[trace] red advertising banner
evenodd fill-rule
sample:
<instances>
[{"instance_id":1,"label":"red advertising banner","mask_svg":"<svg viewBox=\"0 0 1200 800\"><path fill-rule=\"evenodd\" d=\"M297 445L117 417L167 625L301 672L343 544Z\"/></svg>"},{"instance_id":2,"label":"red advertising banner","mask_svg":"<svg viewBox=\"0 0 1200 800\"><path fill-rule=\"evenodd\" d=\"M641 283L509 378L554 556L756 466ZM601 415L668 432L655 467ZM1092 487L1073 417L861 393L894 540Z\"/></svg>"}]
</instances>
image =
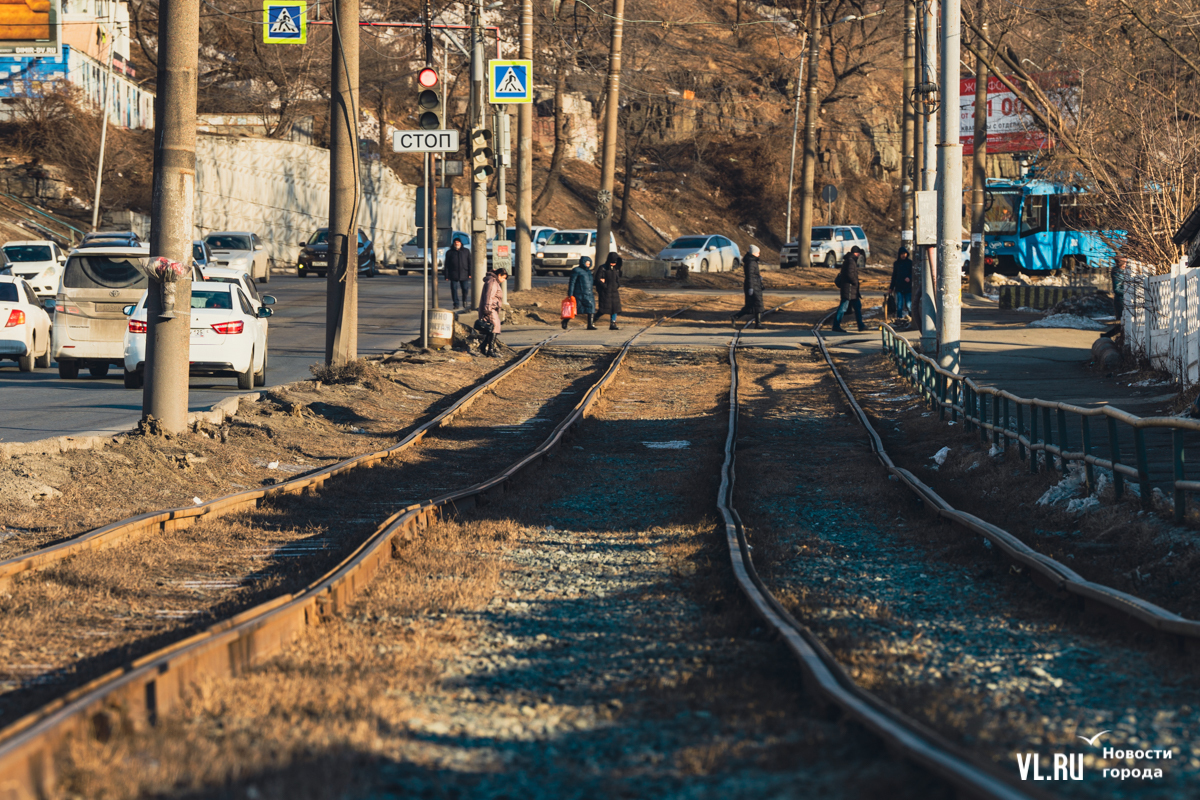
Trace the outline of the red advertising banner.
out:
<instances>
[{"instance_id":1,"label":"red advertising banner","mask_svg":"<svg viewBox=\"0 0 1200 800\"><path fill-rule=\"evenodd\" d=\"M1053 143L1051 138L1036 122L1023 103L998 77L993 76L988 79L987 94L987 153L1033 152L1050 148ZM1069 120L1077 113L1080 87L1079 74L1070 72L1047 72L1032 75L1033 80ZM960 140L966 156L973 153L976 78L971 77L960 80ZM1005 76L1014 86L1024 89L1023 81L1015 76Z\"/></svg>"}]
</instances>

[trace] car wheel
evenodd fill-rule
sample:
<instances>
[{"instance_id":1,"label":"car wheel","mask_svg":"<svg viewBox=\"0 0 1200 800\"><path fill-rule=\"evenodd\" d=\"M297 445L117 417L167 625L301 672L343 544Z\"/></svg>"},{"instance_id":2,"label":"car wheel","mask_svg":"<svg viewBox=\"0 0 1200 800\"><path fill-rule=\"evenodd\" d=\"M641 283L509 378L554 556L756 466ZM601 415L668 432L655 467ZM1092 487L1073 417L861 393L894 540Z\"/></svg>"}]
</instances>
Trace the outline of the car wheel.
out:
<instances>
[{"instance_id":1,"label":"car wheel","mask_svg":"<svg viewBox=\"0 0 1200 800\"><path fill-rule=\"evenodd\" d=\"M707 259L703 259L700 263L700 272L705 273L709 273L709 263Z\"/></svg>"},{"instance_id":2,"label":"car wheel","mask_svg":"<svg viewBox=\"0 0 1200 800\"><path fill-rule=\"evenodd\" d=\"M123 384L126 389L137 389L142 388L144 379L143 373L136 371L131 372L124 369L123 376Z\"/></svg>"},{"instance_id":3,"label":"car wheel","mask_svg":"<svg viewBox=\"0 0 1200 800\"><path fill-rule=\"evenodd\" d=\"M832 251L826 255L825 262L825 267L832 269L837 268L837 261L836 257Z\"/></svg>"},{"instance_id":4,"label":"car wheel","mask_svg":"<svg viewBox=\"0 0 1200 800\"><path fill-rule=\"evenodd\" d=\"M44 369L51 367L51 356L49 343L47 345L43 354L35 359L35 368Z\"/></svg>"},{"instance_id":5,"label":"car wheel","mask_svg":"<svg viewBox=\"0 0 1200 800\"><path fill-rule=\"evenodd\" d=\"M32 372L34 365L34 356L31 349L28 355L18 357L17 359L18 367L20 372Z\"/></svg>"},{"instance_id":6,"label":"car wheel","mask_svg":"<svg viewBox=\"0 0 1200 800\"><path fill-rule=\"evenodd\" d=\"M103 378L107 376L109 372L110 366L108 363L97 363L89 365L88 370L90 375L95 378Z\"/></svg>"},{"instance_id":7,"label":"car wheel","mask_svg":"<svg viewBox=\"0 0 1200 800\"><path fill-rule=\"evenodd\" d=\"M297 270L297 275L299 278L303 278L307 276L307 272L303 269L298 267Z\"/></svg>"},{"instance_id":8,"label":"car wheel","mask_svg":"<svg viewBox=\"0 0 1200 800\"><path fill-rule=\"evenodd\" d=\"M259 387L265 386L266 382L266 373L268 365L268 351L264 351L263 361L261 369L254 375L254 386Z\"/></svg>"},{"instance_id":9,"label":"car wheel","mask_svg":"<svg viewBox=\"0 0 1200 800\"><path fill-rule=\"evenodd\" d=\"M732 269L736 271L741 268L741 262L739 258L735 258L732 263Z\"/></svg>"},{"instance_id":10,"label":"car wheel","mask_svg":"<svg viewBox=\"0 0 1200 800\"><path fill-rule=\"evenodd\" d=\"M252 350L250 361L245 371L237 374L237 385L240 390L248 390L254 387L254 354Z\"/></svg>"},{"instance_id":11,"label":"car wheel","mask_svg":"<svg viewBox=\"0 0 1200 800\"><path fill-rule=\"evenodd\" d=\"M262 276L257 279L257 282L261 284L265 284L269 283L270 277L269 268L266 268Z\"/></svg>"},{"instance_id":12,"label":"car wheel","mask_svg":"<svg viewBox=\"0 0 1200 800\"><path fill-rule=\"evenodd\" d=\"M61 379L72 380L78 378L79 370L79 364L75 361L66 361L60 360L58 363L58 374Z\"/></svg>"}]
</instances>

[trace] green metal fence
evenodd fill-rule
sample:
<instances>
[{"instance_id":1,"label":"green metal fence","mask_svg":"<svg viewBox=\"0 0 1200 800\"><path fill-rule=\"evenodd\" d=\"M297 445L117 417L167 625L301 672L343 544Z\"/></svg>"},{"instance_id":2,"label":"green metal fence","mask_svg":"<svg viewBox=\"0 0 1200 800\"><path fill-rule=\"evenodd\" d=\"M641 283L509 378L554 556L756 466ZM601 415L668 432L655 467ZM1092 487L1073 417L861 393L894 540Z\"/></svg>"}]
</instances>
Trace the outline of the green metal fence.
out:
<instances>
[{"instance_id":1,"label":"green metal fence","mask_svg":"<svg viewBox=\"0 0 1200 800\"><path fill-rule=\"evenodd\" d=\"M1153 499L1146 434L1155 428L1171 431L1170 456L1175 520L1184 521L1187 492L1200 492L1200 481L1185 480L1185 433L1200 433L1200 421L1174 417L1140 417L1112 407L1086 408L1058 402L1024 398L994 387L981 386L970 379L945 370L928 357L918 353L886 323L881 328L884 346L900 372L939 414L939 419L961 420L966 431L978 430L982 439L1004 450L1016 445L1020 459L1028 461L1030 473L1037 474L1040 461L1047 470L1056 468L1067 474L1071 462L1083 462L1089 494L1096 492L1095 467L1111 470L1116 498L1123 497L1127 480L1138 484L1142 507L1150 508ZM1093 421L1101 427L1100 436L1094 439Z\"/></svg>"}]
</instances>

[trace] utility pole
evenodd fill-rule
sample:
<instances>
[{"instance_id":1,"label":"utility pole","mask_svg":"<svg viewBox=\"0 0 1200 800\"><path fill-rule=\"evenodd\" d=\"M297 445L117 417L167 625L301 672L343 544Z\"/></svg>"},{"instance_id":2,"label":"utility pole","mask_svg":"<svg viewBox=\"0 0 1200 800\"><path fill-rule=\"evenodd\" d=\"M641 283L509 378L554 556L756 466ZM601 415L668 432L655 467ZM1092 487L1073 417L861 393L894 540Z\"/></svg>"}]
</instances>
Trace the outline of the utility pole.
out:
<instances>
[{"instance_id":1,"label":"utility pole","mask_svg":"<svg viewBox=\"0 0 1200 800\"><path fill-rule=\"evenodd\" d=\"M597 195L597 233L594 266L605 263L610 246L616 146L618 131L619 92L621 66L621 53L623 29L624 0L614 0L613 23L607 89L605 127L600 188ZM632 175L626 175L626 180L632 180Z\"/></svg>"},{"instance_id":2,"label":"utility pole","mask_svg":"<svg viewBox=\"0 0 1200 800\"><path fill-rule=\"evenodd\" d=\"M818 0L811 0L809 31L809 45L804 147L800 186L800 211L798 237L797 259L800 266L810 266L814 187L816 163L816 123L819 107L817 96L819 70L820 5Z\"/></svg>"},{"instance_id":3,"label":"utility pole","mask_svg":"<svg viewBox=\"0 0 1200 800\"><path fill-rule=\"evenodd\" d=\"M472 172L472 280L473 302L476 307L481 299L486 268L487 199L487 175ZM484 0L472 7L471 27L471 89L470 126L472 130L486 130L484 76L485 68L481 23Z\"/></svg>"},{"instance_id":4,"label":"utility pole","mask_svg":"<svg viewBox=\"0 0 1200 800\"><path fill-rule=\"evenodd\" d=\"M985 259L984 223L985 205L987 138L987 91L989 75L985 60L987 43L986 0L978 0L978 19L984 36L975 40L979 55L976 59L976 85L974 105L971 240L971 251L969 273L969 290L971 294L982 297L985 292Z\"/></svg>"},{"instance_id":5,"label":"utility pole","mask_svg":"<svg viewBox=\"0 0 1200 800\"><path fill-rule=\"evenodd\" d=\"M194 215L197 74L199 39L199 0L162 0L159 13L157 81L150 254L186 265L191 265ZM188 268L167 288L164 280L152 279L147 294L147 349L143 395L143 419L153 416L166 434L181 434L187 426L190 348L191 272ZM174 307L169 306L169 288L173 288Z\"/></svg>"},{"instance_id":6,"label":"utility pole","mask_svg":"<svg viewBox=\"0 0 1200 800\"><path fill-rule=\"evenodd\" d=\"M496 144L497 196L497 214L496 227L494 238L503 242L507 237L507 188L506 184L507 178L506 160L508 156L508 147L509 129L508 114L504 107L497 105L494 112L493 121L493 140Z\"/></svg>"},{"instance_id":7,"label":"utility pole","mask_svg":"<svg viewBox=\"0 0 1200 800\"><path fill-rule=\"evenodd\" d=\"M909 249L911 258L914 239L913 196L916 175L914 153L915 113L914 103L916 47L916 0L906 0L905 5L903 92L902 101L901 196L902 217L901 222L901 244Z\"/></svg>"},{"instance_id":8,"label":"utility pole","mask_svg":"<svg viewBox=\"0 0 1200 800\"><path fill-rule=\"evenodd\" d=\"M940 140L938 144L939 199L938 230L939 253L938 338L938 362L944 368L957 373L960 368L961 333L960 329L962 276L961 272L962 212L962 149L960 133L960 98L961 0L942 0L941 11L942 60L940 73L941 93L940 124Z\"/></svg>"},{"instance_id":9,"label":"utility pole","mask_svg":"<svg viewBox=\"0 0 1200 800\"><path fill-rule=\"evenodd\" d=\"M344 364L357 358L357 220L360 196L358 139L359 81L359 0L332 0L331 81L329 134L330 183L326 320L326 363L332 365Z\"/></svg>"},{"instance_id":10,"label":"utility pole","mask_svg":"<svg viewBox=\"0 0 1200 800\"><path fill-rule=\"evenodd\" d=\"M922 349L927 354L935 353L937 344L936 315L937 311L934 275L935 268L933 250L927 246L921 246L916 264L920 270L921 292L920 325ZM921 138L922 149L921 160L921 187L923 191L935 191L937 181L936 140L936 120L928 104L922 110L923 116ZM924 9L922 31L923 50L920 82L928 84L934 81L937 64L937 37L936 0L924 0Z\"/></svg>"},{"instance_id":11,"label":"utility pole","mask_svg":"<svg viewBox=\"0 0 1200 800\"><path fill-rule=\"evenodd\" d=\"M805 67L807 56L806 49L808 32L802 33L801 44L802 55L797 79L793 117L793 128L787 197L786 222L785 244L791 242L794 179L799 119L800 103L803 92L803 86L805 75Z\"/></svg>"},{"instance_id":12,"label":"utility pole","mask_svg":"<svg viewBox=\"0 0 1200 800\"><path fill-rule=\"evenodd\" d=\"M531 235L533 194L532 171L532 145L533 105L528 103L518 104L518 164L516 224L515 268L516 288L519 292L532 289L532 244ZM519 59L533 60L533 15L532 0L522 0L521 9Z\"/></svg>"},{"instance_id":13,"label":"utility pole","mask_svg":"<svg viewBox=\"0 0 1200 800\"><path fill-rule=\"evenodd\" d=\"M102 180L105 157L108 117L109 99L113 75L113 60L115 48L115 0L110 0L108 13L109 19L108 42L108 67L102 92L101 113L101 131L92 220L92 232L99 229Z\"/></svg>"}]
</instances>

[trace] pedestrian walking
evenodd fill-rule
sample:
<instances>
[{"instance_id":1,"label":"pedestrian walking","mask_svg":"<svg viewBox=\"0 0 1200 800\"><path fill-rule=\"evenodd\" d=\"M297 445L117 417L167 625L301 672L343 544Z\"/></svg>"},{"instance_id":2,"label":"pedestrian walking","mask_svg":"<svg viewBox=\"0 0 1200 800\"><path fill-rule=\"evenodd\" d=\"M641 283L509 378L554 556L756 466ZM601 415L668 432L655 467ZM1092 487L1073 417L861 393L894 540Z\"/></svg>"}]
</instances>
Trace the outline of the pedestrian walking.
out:
<instances>
[{"instance_id":1,"label":"pedestrian walking","mask_svg":"<svg viewBox=\"0 0 1200 800\"><path fill-rule=\"evenodd\" d=\"M469 248L464 247L460 239L455 238L444 258L444 269L446 280L450 282L451 297L454 310L459 310L467 307L470 297L470 286L472 263L472 256Z\"/></svg>"},{"instance_id":2,"label":"pedestrian walking","mask_svg":"<svg viewBox=\"0 0 1200 800\"><path fill-rule=\"evenodd\" d=\"M832 331L842 333L846 332L841 326L842 317L851 306L854 310L859 331L866 331L862 314L861 293L858 272L859 256L852 251L844 257L839 273L835 278L835 285L839 287L841 302L836 313Z\"/></svg>"},{"instance_id":3,"label":"pedestrian walking","mask_svg":"<svg viewBox=\"0 0 1200 800\"><path fill-rule=\"evenodd\" d=\"M620 284L622 260L616 252L610 252L604 264L598 267L594 275L594 280L598 296L597 315L608 314L610 319L610 330L619 330L617 323L617 316L621 309Z\"/></svg>"},{"instance_id":4,"label":"pedestrian walking","mask_svg":"<svg viewBox=\"0 0 1200 800\"><path fill-rule=\"evenodd\" d=\"M895 296L897 319L908 318L912 297L912 286L913 264L906 247L901 247L893 266L889 289Z\"/></svg>"},{"instance_id":5,"label":"pedestrian walking","mask_svg":"<svg viewBox=\"0 0 1200 800\"><path fill-rule=\"evenodd\" d=\"M762 329L761 317L764 311L763 287L760 269L760 248L756 245L751 245L747 255L742 263L744 274L744 297L745 303L742 309L732 316L731 324L736 327L738 319L744 315L753 315L754 319L753 324L756 329Z\"/></svg>"},{"instance_id":6,"label":"pedestrian walking","mask_svg":"<svg viewBox=\"0 0 1200 800\"><path fill-rule=\"evenodd\" d=\"M863 270L866 266L866 256L864 251L858 246L856 245L851 248L851 253L857 255L857 267Z\"/></svg>"},{"instance_id":7,"label":"pedestrian walking","mask_svg":"<svg viewBox=\"0 0 1200 800\"><path fill-rule=\"evenodd\" d=\"M480 349L482 354L488 356L495 356L497 352L497 338L501 331L501 312L504 294L503 285L507 280L508 272L502 268L495 270L489 270L485 275L478 310L479 321L476 326L484 334Z\"/></svg>"},{"instance_id":8,"label":"pedestrian walking","mask_svg":"<svg viewBox=\"0 0 1200 800\"><path fill-rule=\"evenodd\" d=\"M578 265L571 271L568 287L568 296L574 297L576 301L576 314L586 314L587 330L596 330L594 323L596 307L592 269L592 258L585 256L581 256ZM570 320L564 319L561 326L565 331L568 327Z\"/></svg>"}]
</instances>

